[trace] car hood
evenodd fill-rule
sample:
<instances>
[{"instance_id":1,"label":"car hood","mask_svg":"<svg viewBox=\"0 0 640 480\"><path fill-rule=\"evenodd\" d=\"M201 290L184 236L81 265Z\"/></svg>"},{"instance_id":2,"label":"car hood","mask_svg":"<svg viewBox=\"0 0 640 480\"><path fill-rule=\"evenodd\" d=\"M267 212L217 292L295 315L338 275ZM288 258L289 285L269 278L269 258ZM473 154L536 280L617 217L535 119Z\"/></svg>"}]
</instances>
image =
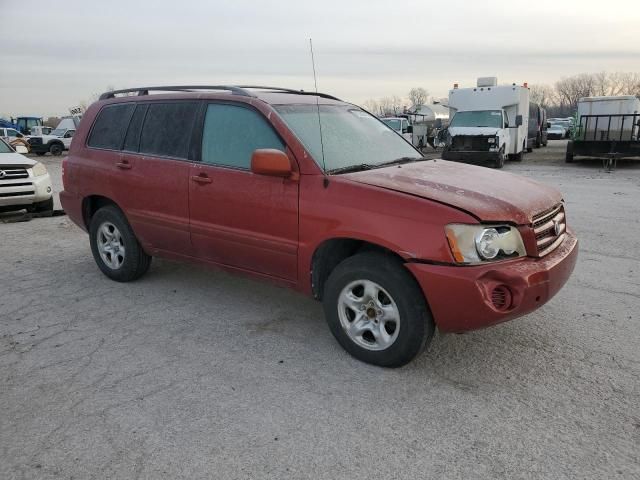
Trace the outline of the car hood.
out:
<instances>
[{"instance_id":1,"label":"car hood","mask_svg":"<svg viewBox=\"0 0 640 480\"><path fill-rule=\"evenodd\" d=\"M449 127L448 131L451 136L494 136L498 134L498 129L495 127Z\"/></svg>"},{"instance_id":2,"label":"car hood","mask_svg":"<svg viewBox=\"0 0 640 480\"><path fill-rule=\"evenodd\" d=\"M55 139L60 139L62 138L54 135L41 135L37 136L33 136L29 138L41 138L44 144L48 142Z\"/></svg>"},{"instance_id":3,"label":"car hood","mask_svg":"<svg viewBox=\"0 0 640 480\"><path fill-rule=\"evenodd\" d=\"M25 156L18 153L0 153L0 169L3 166L16 166L30 167L34 166L37 162L28 158Z\"/></svg>"},{"instance_id":4,"label":"car hood","mask_svg":"<svg viewBox=\"0 0 640 480\"><path fill-rule=\"evenodd\" d=\"M484 222L514 222L519 225L529 224L534 216L552 207L562 201L561 193L555 189L524 177L483 167L447 161L438 159L351 173L342 175L349 180L400 192L432 200L452 206L467 212Z\"/></svg>"}]
</instances>

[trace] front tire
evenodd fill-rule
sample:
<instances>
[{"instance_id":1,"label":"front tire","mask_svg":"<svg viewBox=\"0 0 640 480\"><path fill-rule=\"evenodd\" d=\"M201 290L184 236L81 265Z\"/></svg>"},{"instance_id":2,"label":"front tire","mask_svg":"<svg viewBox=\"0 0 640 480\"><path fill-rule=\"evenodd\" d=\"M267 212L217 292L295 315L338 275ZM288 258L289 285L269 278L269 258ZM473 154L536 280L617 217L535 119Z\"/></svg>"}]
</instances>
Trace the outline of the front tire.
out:
<instances>
[{"instance_id":1,"label":"front tire","mask_svg":"<svg viewBox=\"0 0 640 480\"><path fill-rule=\"evenodd\" d=\"M49 148L49 152L54 156L60 156L64 150L63 146L58 143L53 143Z\"/></svg>"},{"instance_id":2,"label":"front tire","mask_svg":"<svg viewBox=\"0 0 640 480\"><path fill-rule=\"evenodd\" d=\"M499 151L497 160L494 163L493 167L497 169L500 169L504 167L506 160L507 155L505 153L505 146L503 146Z\"/></svg>"},{"instance_id":3,"label":"front tire","mask_svg":"<svg viewBox=\"0 0 640 480\"><path fill-rule=\"evenodd\" d=\"M44 214L48 214L53 212L54 206L53 197L51 197L44 201L36 203L28 207L27 208L27 212L32 213Z\"/></svg>"},{"instance_id":4,"label":"front tire","mask_svg":"<svg viewBox=\"0 0 640 480\"><path fill-rule=\"evenodd\" d=\"M121 211L116 206L107 206L98 210L91 219L89 229L91 250L98 267L107 277L119 282L128 282L138 279L147 272L153 258L144 252L128 222Z\"/></svg>"},{"instance_id":5,"label":"front tire","mask_svg":"<svg viewBox=\"0 0 640 480\"><path fill-rule=\"evenodd\" d=\"M327 322L333 335L347 352L363 362L385 367L399 367L409 362L421 352L432 338L435 328L434 323L423 294L415 280L398 259L388 255L375 252L365 252L349 257L337 266L327 280L323 297L323 304Z\"/></svg>"}]
</instances>

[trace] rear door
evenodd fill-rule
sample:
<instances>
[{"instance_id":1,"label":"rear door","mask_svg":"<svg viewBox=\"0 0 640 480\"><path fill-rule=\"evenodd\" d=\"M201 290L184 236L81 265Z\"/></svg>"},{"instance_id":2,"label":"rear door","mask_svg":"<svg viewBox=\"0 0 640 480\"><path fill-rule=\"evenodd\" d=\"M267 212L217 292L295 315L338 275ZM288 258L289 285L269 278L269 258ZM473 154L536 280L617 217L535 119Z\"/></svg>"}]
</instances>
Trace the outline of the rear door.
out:
<instances>
[{"instance_id":1,"label":"rear door","mask_svg":"<svg viewBox=\"0 0 640 480\"><path fill-rule=\"evenodd\" d=\"M192 164L189 178L189 201L192 245L196 256L222 264L289 280L297 279L298 205L298 181L253 174L250 170L250 161L253 151L260 148L271 148L287 151L284 143L264 116L256 110L245 105L222 103L207 104L204 115L202 135L201 162ZM289 151L289 156L295 166L295 160Z\"/></svg>"},{"instance_id":2,"label":"rear door","mask_svg":"<svg viewBox=\"0 0 640 480\"><path fill-rule=\"evenodd\" d=\"M154 249L185 255L191 254L189 229L188 184L191 139L199 105L198 101L177 101L164 103L156 102L137 105L126 136L120 162L121 178L125 178L128 190L126 197L126 208L128 216L137 235Z\"/></svg>"},{"instance_id":3,"label":"rear door","mask_svg":"<svg viewBox=\"0 0 640 480\"><path fill-rule=\"evenodd\" d=\"M188 159L198 102L132 103L107 105L99 113L89 136L86 163L92 165L86 176L91 178L85 194L100 194L115 201L122 209L140 241L150 250L160 250L183 254L190 253L190 244L188 222Z\"/></svg>"}]
</instances>

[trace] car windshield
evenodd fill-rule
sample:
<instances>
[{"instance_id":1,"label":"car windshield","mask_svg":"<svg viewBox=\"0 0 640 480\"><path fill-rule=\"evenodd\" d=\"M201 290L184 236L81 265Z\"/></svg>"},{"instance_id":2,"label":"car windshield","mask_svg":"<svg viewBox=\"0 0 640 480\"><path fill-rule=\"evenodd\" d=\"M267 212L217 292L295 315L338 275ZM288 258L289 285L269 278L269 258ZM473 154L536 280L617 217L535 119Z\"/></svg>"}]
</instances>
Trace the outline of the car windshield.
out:
<instances>
[{"instance_id":1,"label":"car windshield","mask_svg":"<svg viewBox=\"0 0 640 480\"><path fill-rule=\"evenodd\" d=\"M287 124L310 153L318 165L327 172L359 165L374 166L407 157L419 158L423 156L400 136L375 117L352 105L278 105L274 106ZM322 139L319 133L321 124Z\"/></svg>"},{"instance_id":2,"label":"car windshield","mask_svg":"<svg viewBox=\"0 0 640 480\"><path fill-rule=\"evenodd\" d=\"M63 136L66 130L64 129L53 129L50 134L54 136Z\"/></svg>"},{"instance_id":3,"label":"car windshield","mask_svg":"<svg viewBox=\"0 0 640 480\"><path fill-rule=\"evenodd\" d=\"M14 153L13 149L3 141L1 139L0 141L0 153Z\"/></svg>"},{"instance_id":4,"label":"car windshield","mask_svg":"<svg viewBox=\"0 0 640 480\"><path fill-rule=\"evenodd\" d=\"M453 127L487 127L502 128L502 114L500 110L488 110L484 111L467 111L457 112L452 119L450 126Z\"/></svg>"},{"instance_id":5,"label":"car windshield","mask_svg":"<svg viewBox=\"0 0 640 480\"><path fill-rule=\"evenodd\" d=\"M384 123L394 130L400 130L401 126L401 121L398 119L381 119Z\"/></svg>"}]
</instances>

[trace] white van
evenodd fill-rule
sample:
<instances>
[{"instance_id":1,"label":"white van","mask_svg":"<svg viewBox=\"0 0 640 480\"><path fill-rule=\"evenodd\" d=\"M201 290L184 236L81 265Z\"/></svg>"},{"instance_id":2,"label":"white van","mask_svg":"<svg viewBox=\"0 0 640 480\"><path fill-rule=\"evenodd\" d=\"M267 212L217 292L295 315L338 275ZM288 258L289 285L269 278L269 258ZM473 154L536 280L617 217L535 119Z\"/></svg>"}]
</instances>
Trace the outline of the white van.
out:
<instances>
[{"instance_id":1,"label":"white van","mask_svg":"<svg viewBox=\"0 0 640 480\"><path fill-rule=\"evenodd\" d=\"M451 118L448 141L443 153L444 159L486 164L501 169L506 159L521 160L526 148L529 117L529 90L526 85L520 86L515 84L497 86L497 77L478 78L477 87L467 88L458 88L457 83L449 93L449 105Z\"/></svg>"}]
</instances>

